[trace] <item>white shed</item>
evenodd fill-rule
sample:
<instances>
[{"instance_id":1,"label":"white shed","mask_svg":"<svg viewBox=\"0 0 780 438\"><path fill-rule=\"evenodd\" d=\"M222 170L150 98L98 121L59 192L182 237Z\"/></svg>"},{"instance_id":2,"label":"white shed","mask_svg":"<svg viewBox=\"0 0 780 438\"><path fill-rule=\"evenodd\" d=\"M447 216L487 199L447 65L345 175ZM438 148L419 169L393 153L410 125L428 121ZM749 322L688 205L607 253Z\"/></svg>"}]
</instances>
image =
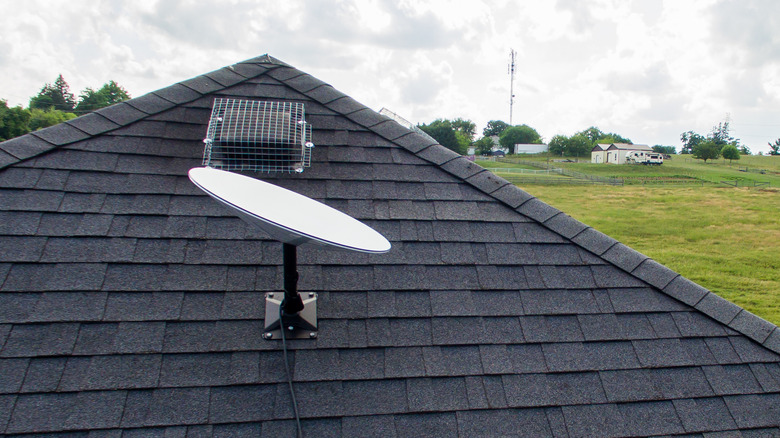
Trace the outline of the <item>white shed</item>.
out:
<instances>
[{"instance_id":1,"label":"white shed","mask_svg":"<svg viewBox=\"0 0 780 438\"><path fill-rule=\"evenodd\" d=\"M514 153L517 154L525 153L526 154L531 154L542 153L547 152L548 148L548 144L514 144Z\"/></svg>"},{"instance_id":2,"label":"white shed","mask_svg":"<svg viewBox=\"0 0 780 438\"><path fill-rule=\"evenodd\" d=\"M592 158L591 162L600 164L606 162L606 150L611 144L598 144L592 149L591 154Z\"/></svg>"},{"instance_id":3,"label":"white shed","mask_svg":"<svg viewBox=\"0 0 780 438\"><path fill-rule=\"evenodd\" d=\"M610 144L598 144L593 148L591 153L592 157L592 163L599 163L622 164L626 164L626 153L633 151L652 151L652 148L646 145L639 144L617 143Z\"/></svg>"}]
</instances>

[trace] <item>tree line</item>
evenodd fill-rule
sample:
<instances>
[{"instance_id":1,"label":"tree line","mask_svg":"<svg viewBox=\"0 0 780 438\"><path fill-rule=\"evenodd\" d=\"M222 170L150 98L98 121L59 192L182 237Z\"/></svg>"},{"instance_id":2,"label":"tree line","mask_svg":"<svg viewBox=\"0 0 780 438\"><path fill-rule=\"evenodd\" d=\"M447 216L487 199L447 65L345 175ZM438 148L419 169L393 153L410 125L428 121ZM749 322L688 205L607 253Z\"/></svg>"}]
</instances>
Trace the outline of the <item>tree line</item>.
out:
<instances>
[{"instance_id":1,"label":"tree line","mask_svg":"<svg viewBox=\"0 0 780 438\"><path fill-rule=\"evenodd\" d=\"M0 142L72 119L78 116L130 99L130 95L125 89L113 80L109 81L97 90L89 87L83 90L77 99L71 91L69 86L61 74L52 84L46 83L36 96L31 97L27 109L21 106L9 107L6 99L0 99Z\"/></svg>"},{"instance_id":2,"label":"tree line","mask_svg":"<svg viewBox=\"0 0 780 438\"><path fill-rule=\"evenodd\" d=\"M498 145L511 151L515 144L543 144L542 138L536 129L525 124L511 126L506 122L499 120L490 120L483 130L481 139L475 140L476 126L472 121L459 118L454 120L444 119L437 119L428 124L418 124L417 127L432 137L440 144L460 154L466 154L469 147L475 147L475 154L484 155L490 153L495 145L493 137L498 136ZM579 157L589 156L594 146L599 143L632 143L631 140L615 133L605 132L594 126L578 132L571 136L557 135L552 138L548 145L550 153L556 155ZM661 148L669 148L665 146L657 146Z\"/></svg>"},{"instance_id":3,"label":"tree line","mask_svg":"<svg viewBox=\"0 0 780 438\"><path fill-rule=\"evenodd\" d=\"M511 151L514 144L543 144L542 138L535 129L525 124L512 126L500 120L490 120L482 132L482 137L475 141L476 126L472 121L458 118L453 120L445 119L437 119L428 124L418 124L417 127L435 139L440 144L460 154L466 154L469 147L475 147L475 154L486 155L496 146L492 138L498 136L498 145ZM680 153L687 154L705 161L722 157L731 160L738 160L741 155L751 155L750 149L730 135L729 120L717 124L707 135L702 135L690 130L681 134L682 147ZM560 135L553 136L548 144L549 153L556 156L589 157L595 145L618 143L634 144L631 139L612 132L605 132L594 125L570 136ZM673 155L677 153L676 147L667 145L653 145L653 151L664 154ZM769 143L770 155L780 155L780 138L773 143Z\"/></svg>"}]
</instances>

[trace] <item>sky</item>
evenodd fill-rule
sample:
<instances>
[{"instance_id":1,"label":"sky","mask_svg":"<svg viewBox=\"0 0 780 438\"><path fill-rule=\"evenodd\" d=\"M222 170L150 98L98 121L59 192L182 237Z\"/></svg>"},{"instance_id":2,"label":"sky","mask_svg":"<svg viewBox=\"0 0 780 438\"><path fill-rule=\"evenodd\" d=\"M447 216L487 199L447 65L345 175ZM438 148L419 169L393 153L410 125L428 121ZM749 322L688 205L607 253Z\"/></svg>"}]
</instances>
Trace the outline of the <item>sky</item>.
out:
<instances>
[{"instance_id":1,"label":"sky","mask_svg":"<svg viewBox=\"0 0 780 438\"><path fill-rule=\"evenodd\" d=\"M437 118L462 118L474 121L480 134L489 120L510 121L510 50L516 51L512 124L526 124L536 129L547 142L556 134L571 135L592 126L629 138L637 144L681 146L680 134L690 130L706 135L716 124L729 120L732 134L755 153L769 150L767 143L780 138L780 2L773 0L527 0L331 0L156 0L67 0L0 0L0 99L27 107L30 98L61 73L76 96L87 87L96 89L113 79L135 97L258 55L269 54L324 81L372 109L388 108L414 123L428 123Z\"/></svg>"}]
</instances>

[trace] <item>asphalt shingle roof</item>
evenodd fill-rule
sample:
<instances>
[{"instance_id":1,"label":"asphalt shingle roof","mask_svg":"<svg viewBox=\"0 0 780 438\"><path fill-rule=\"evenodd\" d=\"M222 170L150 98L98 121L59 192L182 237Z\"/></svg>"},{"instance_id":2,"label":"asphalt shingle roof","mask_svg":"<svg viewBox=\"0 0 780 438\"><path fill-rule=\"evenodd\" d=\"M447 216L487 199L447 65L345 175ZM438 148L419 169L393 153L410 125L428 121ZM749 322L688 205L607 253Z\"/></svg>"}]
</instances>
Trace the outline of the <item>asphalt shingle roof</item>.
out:
<instances>
[{"instance_id":1,"label":"asphalt shingle roof","mask_svg":"<svg viewBox=\"0 0 780 438\"><path fill-rule=\"evenodd\" d=\"M780 436L780 329L546 204L452 152L378 114L317 79L267 55L215 71L0 145L0 435L135 436L293 436L295 428L279 342L262 340L265 292L279 290L282 278L280 245L223 209L189 182L186 170L201 164L205 131L214 97L303 101L314 133L313 165L301 174L250 174L322 201L359 219L383 233L394 245L387 255L370 255L305 248L299 251L300 291L319 293L319 337L290 342L291 366L306 436Z\"/></svg>"}]
</instances>

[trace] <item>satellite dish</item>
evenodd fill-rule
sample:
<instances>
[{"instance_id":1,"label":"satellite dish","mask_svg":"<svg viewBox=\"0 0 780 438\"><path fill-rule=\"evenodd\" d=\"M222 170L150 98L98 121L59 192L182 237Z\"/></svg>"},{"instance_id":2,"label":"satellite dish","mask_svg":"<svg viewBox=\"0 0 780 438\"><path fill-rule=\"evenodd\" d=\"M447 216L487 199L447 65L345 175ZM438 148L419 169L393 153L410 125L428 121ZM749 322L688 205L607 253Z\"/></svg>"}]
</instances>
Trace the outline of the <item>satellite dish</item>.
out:
<instances>
[{"instance_id":1,"label":"satellite dish","mask_svg":"<svg viewBox=\"0 0 780 438\"><path fill-rule=\"evenodd\" d=\"M270 292L266 296L265 339L290 338L315 338L317 334L316 311L316 294L311 293L305 302L297 292L297 246L301 245L337 248L368 253L383 253L391 250L391 244L381 234L359 221L333 208L305 196L272 184L243 175L208 167L200 167L189 170L189 178L196 186L220 203L228 207L238 216L247 222L262 229L283 244L284 282L284 299L280 301ZM285 315L285 328L281 328L280 307Z\"/></svg>"},{"instance_id":2,"label":"satellite dish","mask_svg":"<svg viewBox=\"0 0 780 438\"><path fill-rule=\"evenodd\" d=\"M192 182L214 199L232 209L241 218L265 231L277 240L297 246L305 244L313 244L319 246L332 246L344 249L370 253L383 253L390 250L391 245L381 234L359 221L331 207L300 194L275 185L239 174L207 167L192 168L188 173Z\"/></svg>"}]
</instances>

